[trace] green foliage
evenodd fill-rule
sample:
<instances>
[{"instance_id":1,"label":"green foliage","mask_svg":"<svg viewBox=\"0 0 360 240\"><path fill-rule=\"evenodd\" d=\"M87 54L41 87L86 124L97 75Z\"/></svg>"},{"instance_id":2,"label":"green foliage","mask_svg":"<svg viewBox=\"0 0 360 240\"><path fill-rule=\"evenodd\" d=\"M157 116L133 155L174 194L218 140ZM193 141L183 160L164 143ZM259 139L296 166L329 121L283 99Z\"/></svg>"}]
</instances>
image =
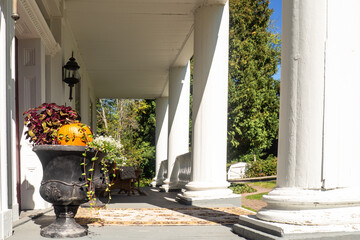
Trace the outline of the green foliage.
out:
<instances>
[{"instance_id":1,"label":"green foliage","mask_svg":"<svg viewBox=\"0 0 360 240\"><path fill-rule=\"evenodd\" d=\"M248 193L256 192L256 189L253 188L247 184L241 184L235 183L231 183L230 187L229 187L233 192L233 193L237 194Z\"/></svg>"},{"instance_id":2,"label":"green foliage","mask_svg":"<svg viewBox=\"0 0 360 240\"><path fill-rule=\"evenodd\" d=\"M134 110L136 114L135 119L138 125L137 129L132 129L131 133L125 136L123 142L125 149L125 154L128 159L129 166L130 165L144 169L143 173L144 177L151 178L155 176L155 123L156 119L155 114L155 109L156 105L154 100L136 100L133 110Z\"/></svg>"},{"instance_id":3,"label":"green foliage","mask_svg":"<svg viewBox=\"0 0 360 240\"><path fill-rule=\"evenodd\" d=\"M118 102L114 99L98 99L96 103L97 113L97 133L98 135L107 136L112 136L113 138L118 140L120 132L119 131L119 124L120 118Z\"/></svg>"},{"instance_id":4,"label":"green foliage","mask_svg":"<svg viewBox=\"0 0 360 240\"><path fill-rule=\"evenodd\" d=\"M136 168L140 168L144 169L143 175L150 178L154 177L155 161L155 100L151 100L117 99L102 99L97 102L98 122L98 133L111 136L122 144L122 153L125 160L124 165L134 166Z\"/></svg>"},{"instance_id":5,"label":"green foliage","mask_svg":"<svg viewBox=\"0 0 360 240\"><path fill-rule=\"evenodd\" d=\"M254 157L258 157L259 156L254 156L254 154L252 153L248 154L245 154L238 156L239 157L233 160L234 163L241 162L245 162L249 163L253 161L254 161ZM261 153L259 157L261 157L262 154Z\"/></svg>"},{"instance_id":6,"label":"green foliage","mask_svg":"<svg viewBox=\"0 0 360 240\"><path fill-rule=\"evenodd\" d=\"M140 178L140 187L146 187L150 186L151 182L152 184L153 179L151 178Z\"/></svg>"},{"instance_id":7,"label":"green foliage","mask_svg":"<svg viewBox=\"0 0 360 240\"><path fill-rule=\"evenodd\" d=\"M272 176L277 174L277 158L271 155L266 159L264 160L260 159L256 159L258 160L251 162L246 171L245 177L249 177L247 178L253 177Z\"/></svg>"},{"instance_id":8,"label":"green foliage","mask_svg":"<svg viewBox=\"0 0 360 240\"><path fill-rule=\"evenodd\" d=\"M280 61L280 37L278 34L271 32L270 16L274 10L268 8L269 0L230 0L230 35L229 58L229 136L228 140L229 144L229 158L233 159L241 155L250 153L258 155L270 148L277 136L278 130L279 94L279 82L271 78L277 71L277 66Z\"/></svg>"},{"instance_id":9,"label":"green foliage","mask_svg":"<svg viewBox=\"0 0 360 240\"><path fill-rule=\"evenodd\" d=\"M246 199L257 200L262 200L262 198L263 196L269 194L266 192L264 193L260 193L246 196Z\"/></svg>"}]
</instances>

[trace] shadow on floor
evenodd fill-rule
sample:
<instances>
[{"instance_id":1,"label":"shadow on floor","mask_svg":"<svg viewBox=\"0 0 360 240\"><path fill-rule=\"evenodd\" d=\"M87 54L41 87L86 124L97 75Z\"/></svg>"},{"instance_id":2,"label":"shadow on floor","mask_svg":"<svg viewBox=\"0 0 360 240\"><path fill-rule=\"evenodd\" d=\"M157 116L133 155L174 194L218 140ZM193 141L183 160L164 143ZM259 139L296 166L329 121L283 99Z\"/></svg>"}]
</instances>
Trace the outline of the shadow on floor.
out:
<instances>
[{"instance_id":1,"label":"shadow on floor","mask_svg":"<svg viewBox=\"0 0 360 240\"><path fill-rule=\"evenodd\" d=\"M50 216L44 215L33 219L34 223L41 226L39 227L42 228L43 228L49 225L54 222L56 218L54 214L54 216Z\"/></svg>"}]
</instances>

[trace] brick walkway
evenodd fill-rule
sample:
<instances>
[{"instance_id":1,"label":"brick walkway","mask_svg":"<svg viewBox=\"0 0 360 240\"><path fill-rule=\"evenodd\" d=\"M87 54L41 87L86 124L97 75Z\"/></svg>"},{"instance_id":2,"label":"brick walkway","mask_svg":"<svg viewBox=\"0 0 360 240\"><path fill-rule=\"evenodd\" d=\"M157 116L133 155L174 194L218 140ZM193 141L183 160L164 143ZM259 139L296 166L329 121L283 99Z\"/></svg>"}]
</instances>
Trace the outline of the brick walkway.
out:
<instances>
[{"instance_id":1,"label":"brick walkway","mask_svg":"<svg viewBox=\"0 0 360 240\"><path fill-rule=\"evenodd\" d=\"M254 185L250 183L251 184L247 184L257 190L257 192L250 193L246 193L242 194L242 200L241 198L242 204L242 206L258 211L262 208L267 206L267 205L264 201L260 200L252 199L246 199L246 196L262 193L267 192L269 192L273 189L269 188L265 188Z\"/></svg>"}]
</instances>

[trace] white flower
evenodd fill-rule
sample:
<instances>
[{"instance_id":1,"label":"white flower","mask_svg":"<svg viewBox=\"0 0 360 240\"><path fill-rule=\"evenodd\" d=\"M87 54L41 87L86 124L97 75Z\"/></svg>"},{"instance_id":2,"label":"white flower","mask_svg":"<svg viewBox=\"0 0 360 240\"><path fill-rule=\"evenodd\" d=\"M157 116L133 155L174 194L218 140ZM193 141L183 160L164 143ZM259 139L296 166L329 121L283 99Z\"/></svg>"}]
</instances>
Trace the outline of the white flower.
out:
<instances>
[{"instance_id":1,"label":"white flower","mask_svg":"<svg viewBox=\"0 0 360 240\"><path fill-rule=\"evenodd\" d=\"M122 165L126 159L123 153L123 148L121 143L110 136L97 136L92 140L92 145L96 148L106 153L107 154L105 158L106 159L111 161L115 161L118 164Z\"/></svg>"},{"instance_id":2,"label":"white flower","mask_svg":"<svg viewBox=\"0 0 360 240\"><path fill-rule=\"evenodd\" d=\"M93 141L94 145L97 146L105 146L103 145L107 144L114 147L116 149L122 149L122 147L121 143L110 136L96 136Z\"/></svg>"}]
</instances>

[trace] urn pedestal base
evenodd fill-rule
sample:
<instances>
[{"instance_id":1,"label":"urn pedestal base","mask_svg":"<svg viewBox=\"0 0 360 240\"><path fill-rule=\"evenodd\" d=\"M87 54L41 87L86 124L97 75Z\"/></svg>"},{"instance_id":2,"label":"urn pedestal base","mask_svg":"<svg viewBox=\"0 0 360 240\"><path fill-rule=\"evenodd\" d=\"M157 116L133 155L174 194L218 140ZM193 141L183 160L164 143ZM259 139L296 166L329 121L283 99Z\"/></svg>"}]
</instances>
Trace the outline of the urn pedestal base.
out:
<instances>
[{"instance_id":1,"label":"urn pedestal base","mask_svg":"<svg viewBox=\"0 0 360 240\"><path fill-rule=\"evenodd\" d=\"M85 236L89 233L88 232L87 227L84 227L77 223L74 218L79 206L54 206L54 210L56 215L56 219L53 223L48 226L41 229L40 234L41 236L51 238L73 238Z\"/></svg>"}]
</instances>

